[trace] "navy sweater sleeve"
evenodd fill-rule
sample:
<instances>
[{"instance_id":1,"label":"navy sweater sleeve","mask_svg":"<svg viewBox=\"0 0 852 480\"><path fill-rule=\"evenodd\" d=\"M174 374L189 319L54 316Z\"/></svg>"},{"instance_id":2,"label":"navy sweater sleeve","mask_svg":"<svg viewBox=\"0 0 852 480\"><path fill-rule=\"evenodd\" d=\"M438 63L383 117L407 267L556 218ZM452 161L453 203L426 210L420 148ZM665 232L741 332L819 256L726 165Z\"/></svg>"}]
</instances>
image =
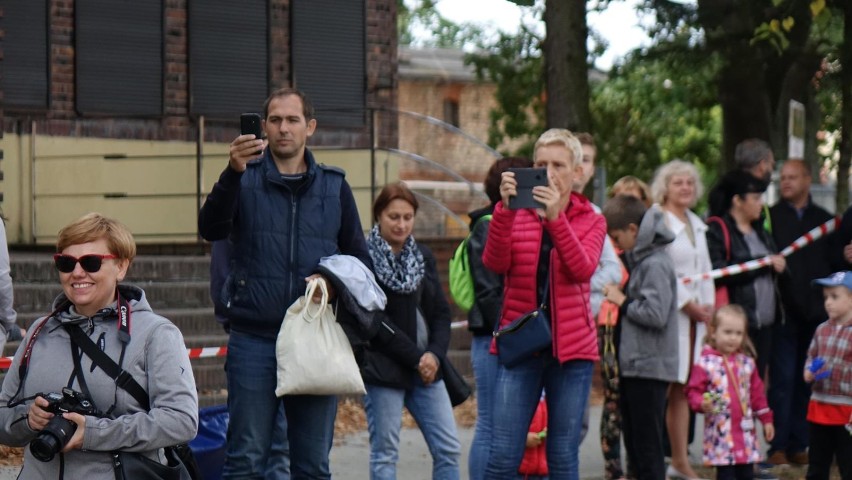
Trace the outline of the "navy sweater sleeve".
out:
<instances>
[{"instance_id":1,"label":"navy sweater sleeve","mask_svg":"<svg viewBox=\"0 0 852 480\"><path fill-rule=\"evenodd\" d=\"M361 226L360 218L350 185L344 180L342 183L340 192L341 210L341 226L338 235L338 245L341 253L356 257L363 262L371 271L373 266L366 242L366 239Z\"/></svg>"},{"instance_id":2,"label":"navy sweater sleeve","mask_svg":"<svg viewBox=\"0 0 852 480\"><path fill-rule=\"evenodd\" d=\"M233 226L235 213L237 212L242 173L234 170L228 166L222 173L207 198L199 213L198 224L199 233L205 240L212 241L228 238Z\"/></svg>"}]
</instances>

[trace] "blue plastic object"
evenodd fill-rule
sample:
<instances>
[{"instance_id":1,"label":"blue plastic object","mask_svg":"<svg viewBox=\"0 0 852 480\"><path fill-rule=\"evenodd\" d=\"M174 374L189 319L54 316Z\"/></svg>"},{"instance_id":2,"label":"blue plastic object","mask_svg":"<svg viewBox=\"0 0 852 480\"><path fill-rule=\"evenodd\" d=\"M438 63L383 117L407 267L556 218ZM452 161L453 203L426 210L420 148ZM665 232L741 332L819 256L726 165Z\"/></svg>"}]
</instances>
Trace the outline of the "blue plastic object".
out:
<instances>
[{"instance_id":1,"label":"blue plastic object","mask_svg":"<svg viewBox=\"0 0 852 480\"><path fill-rule=\"evenodd\" d=\"M809 369L812 373L816 373L818 371L824 366L825 362L823 358L821 357L815 357L811 363L809 367Z\"/></svg>"},{"instance_id":2,"label":"blue plastic object","mask_svg":"<svg viewBox=\"0 0 852 480\"><path fill-rule=\"evenodd\" d=\"M815 357L811 363L808 368L810 372L815 374L814 380L821 380L829 377L831 373L831 369L829 368L824 371L820 372L819 371L825 364L825 360L821 357Z\"/></svg>"},{"instance_id":3,"label":"blue plastic object","mask_svg":"<svg viewBox=\"0 0 852 480\"><path fill-rule=\"evenodd\" d=\"M226 439L229 417L227 405L220 405L204 408L199 410L199 426L197 435L189 444L202 473L204 480L221 480L225 457Z\"/></svg>"}]
</instances>

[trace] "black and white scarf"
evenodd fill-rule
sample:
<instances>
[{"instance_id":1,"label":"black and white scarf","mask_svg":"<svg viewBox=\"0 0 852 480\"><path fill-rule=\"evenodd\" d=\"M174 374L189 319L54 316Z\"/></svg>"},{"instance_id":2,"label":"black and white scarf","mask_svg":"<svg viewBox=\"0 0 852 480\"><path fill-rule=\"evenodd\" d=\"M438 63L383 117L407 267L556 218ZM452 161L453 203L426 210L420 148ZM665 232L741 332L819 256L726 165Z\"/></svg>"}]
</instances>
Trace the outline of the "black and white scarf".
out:
<instances>
[{"instance_id":1,"label":"black and white scarf","mask_svg":"<svg viewBox=\"0 0 852 480\"><path fill-rule=\"evenodd\" d=\"M378 225L374 225L367 239L368 248L373 263L376 276L380 283L386 286L396 293L406 294L414 292L419 287L425 273L425 264L423 256L414 239L410 234L406 240L399 255L395 255L387 241L381 237Z\"/></svg>"}]
</instances>

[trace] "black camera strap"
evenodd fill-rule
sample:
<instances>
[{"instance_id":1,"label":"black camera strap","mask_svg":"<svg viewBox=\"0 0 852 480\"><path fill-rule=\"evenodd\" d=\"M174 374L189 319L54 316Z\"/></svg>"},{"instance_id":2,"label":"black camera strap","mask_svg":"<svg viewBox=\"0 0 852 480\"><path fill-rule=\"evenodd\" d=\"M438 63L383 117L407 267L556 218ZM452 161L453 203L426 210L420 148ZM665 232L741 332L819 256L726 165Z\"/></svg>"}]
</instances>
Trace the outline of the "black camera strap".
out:
<instances>
[{"instance_id":1,"label":"black camera strap","mask_svg":"<svg viewBox=\"0 0 852 480\"><path fill-rule=\"evenodd\" d=\"M148 394L138 382L127 371L123 369L111 358L96 345L83 331L78 325L66 325L63 326L69 334L71 338L90 359L110 377L114 380L117 386L127 391L142 407L147 412L150 408L150 404Z\"/></svg>"}]
</instances>

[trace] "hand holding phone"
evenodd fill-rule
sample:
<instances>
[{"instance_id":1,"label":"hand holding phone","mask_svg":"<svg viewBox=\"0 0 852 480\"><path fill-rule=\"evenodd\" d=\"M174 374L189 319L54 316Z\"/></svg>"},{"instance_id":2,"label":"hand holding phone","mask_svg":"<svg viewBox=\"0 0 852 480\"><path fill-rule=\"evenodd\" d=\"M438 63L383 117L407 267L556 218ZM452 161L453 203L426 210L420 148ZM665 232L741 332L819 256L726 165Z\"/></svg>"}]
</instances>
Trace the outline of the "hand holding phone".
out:
<instances>
[{"instance_id":1,"label":"hand holding phone","mask_svg":"<svg viewBox=\"0 0 852 480\"><path fill-rule=\"evenodd\" d=\"M509 198L509 208L513 210L527 208L545 208L545 205L540 202L536 201L533 197L532 191L535 186L548 186L547 168L510 168L506 170L514 173L514 177L517 185L516 188L517 194Z\"/></svg>"}]
</instances>

